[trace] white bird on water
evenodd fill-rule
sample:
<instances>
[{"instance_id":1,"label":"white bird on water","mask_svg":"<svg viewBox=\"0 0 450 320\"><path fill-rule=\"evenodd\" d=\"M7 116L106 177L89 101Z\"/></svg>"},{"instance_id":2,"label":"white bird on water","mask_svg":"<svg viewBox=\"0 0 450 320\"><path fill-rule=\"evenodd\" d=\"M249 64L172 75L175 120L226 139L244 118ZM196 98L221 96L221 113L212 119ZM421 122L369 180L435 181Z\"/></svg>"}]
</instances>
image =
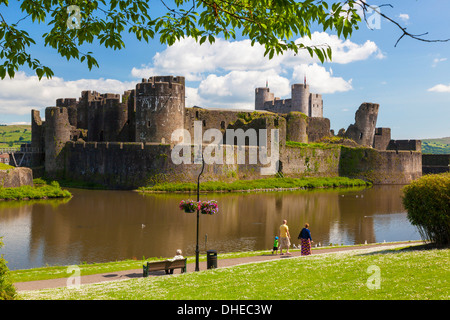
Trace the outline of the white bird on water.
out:
<instances>
[{"instance_id":1,"label":"white bird on water","mask_svg":"<svg viewBox=\"0 0 450 320\"><path fill-rule=\"evenodd\" d=\"M144 228L145 226L145 224L142 224L141 227Z\"/></svg>"}]
</instances>

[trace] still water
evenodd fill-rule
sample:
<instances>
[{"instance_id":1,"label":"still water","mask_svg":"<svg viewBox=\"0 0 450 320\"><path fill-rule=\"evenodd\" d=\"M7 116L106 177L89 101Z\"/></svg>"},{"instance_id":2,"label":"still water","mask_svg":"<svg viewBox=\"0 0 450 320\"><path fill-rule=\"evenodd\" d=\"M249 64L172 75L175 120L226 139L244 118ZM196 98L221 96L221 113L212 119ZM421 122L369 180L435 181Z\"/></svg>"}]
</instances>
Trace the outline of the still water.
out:
<instances>
[{"instance_id":1,"label":"still water","mask_svg":"<svg viewBox=\"0 0 450 320\"><path fill-rule=\"evenodd\" d=\"M114 191L70 189L74 198L67 200L12 202L0 202L0 235L5 245L1 250L10 270L31 268L49 265L70 265L74 264L112 261L133 258L173 256L178 248L182 249L184 255L194 255L196 242L196 213L185 213L177 207L182 199L196 199L196 194L142 194L130 191ZM376 186L366 189L347 189L304 191L248 193L200 194L200 200L218 200L219 213L215 215L200 215L199 246L202 255L209 249L217 250L218 254L228 252L270 249L283 219L287 219L294 245L298 244L297 236L303 225L308 221L315 244L353 244L389 241L420 240L420 235L408 221L401 200L401 186Z\"/></svg>"}]
</instances>

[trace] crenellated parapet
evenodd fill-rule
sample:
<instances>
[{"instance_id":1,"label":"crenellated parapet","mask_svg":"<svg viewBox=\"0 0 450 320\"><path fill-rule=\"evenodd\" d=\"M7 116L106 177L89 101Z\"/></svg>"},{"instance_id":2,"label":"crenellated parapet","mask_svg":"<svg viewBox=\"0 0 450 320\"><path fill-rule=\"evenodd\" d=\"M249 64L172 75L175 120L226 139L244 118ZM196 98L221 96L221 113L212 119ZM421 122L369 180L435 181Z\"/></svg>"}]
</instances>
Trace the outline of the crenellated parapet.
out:
<instances>
[{"instance_id":1,"label":"crenellated parapet","mask_svg":"<svg viewBox=\"0 0 450 320\"><path fill-rule=\"evenodd\" d=\"M136 110L135 117L136 133L135 137L136 141L147 142L170 143L173 130L184 129L185 91L185 77L162 76L160 77L152 77L148 79L142 79L142 82L136 85L135 96L135 104Z\"/></svg>"}]
</instances>

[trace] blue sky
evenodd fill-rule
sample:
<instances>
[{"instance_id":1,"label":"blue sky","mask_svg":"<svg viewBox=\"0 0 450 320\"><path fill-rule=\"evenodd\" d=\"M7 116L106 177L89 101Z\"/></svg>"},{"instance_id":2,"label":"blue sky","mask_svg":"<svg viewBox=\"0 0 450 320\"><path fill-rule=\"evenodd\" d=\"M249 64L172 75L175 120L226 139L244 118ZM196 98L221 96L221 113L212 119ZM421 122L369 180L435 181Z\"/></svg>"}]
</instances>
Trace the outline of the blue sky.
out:
<instances>
[{"instance_id":1,"label":"blue sky","mask_svg":"<svg viewBox=\"0 0 450 320\"><path fill-rule=\"evenodd\" d=\"M247 39L228 41L218 38L214 45L204 44L200 46L191 39L185 39L171 47L160 44L158 39L152 40L149 44L127 37L125 50L117 51L91 46L85 50L93 51L101 67L89 71L85 64L60 58L52 49L43 46L38 33L44 26L33 26L30 32L38 40L32 51L41 62L51 66L56 75L50 80L44 79L39 82L29 70L20 71L13 80L7 79L0 81L0 123L10 123L30 122L30 109L39 109L43 117L45 107L54 105L57 98L68 97L78 98L82 90L95 90L102 93L119 93L132 88L144 77L173 74L186 77L187 106L197 105L202 107L254 109L254 88L265 86L267 80L272 93L281 98L290 98L290 84L303 82L305 74L312 91L323 94L324 104L324 116L331 120L331 128L337 131L353 123L355 112L362 102L380 103L380 109L377 127L391 127L393 139L420 139L446 137L450 136L450 43L425 43L405 37L394 47L402 32L389 21L381 19L372 31L363 23L349 40L338 39L335 35L314 30L311 44L328 43L334 50L334 61L323 64L305 54L294 56L289 52L272 60L263 57L264 49L257 45L251 47ZM390 3L394 8L382 7L381 11L407 27L409 32L416 34L428 32L427 39L450 39L450 0L393 0L370 2L376 4ZM8 22L15 22L20 15L12 2L9 9L0 4L0 10ZM19 25L25 27L32 22L25 20Z\"/></svg>"}]
</instances>

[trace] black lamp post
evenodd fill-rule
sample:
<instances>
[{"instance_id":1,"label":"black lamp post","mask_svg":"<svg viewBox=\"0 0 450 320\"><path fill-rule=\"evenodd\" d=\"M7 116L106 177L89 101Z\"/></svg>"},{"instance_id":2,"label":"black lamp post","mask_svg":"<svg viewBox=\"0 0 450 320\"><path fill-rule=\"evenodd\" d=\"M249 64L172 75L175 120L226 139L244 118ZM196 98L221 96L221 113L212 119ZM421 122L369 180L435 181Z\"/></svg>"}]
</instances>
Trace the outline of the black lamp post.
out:
<instances>
[{"instance_id":1,"label":"black lamp post","mask_svg":"<svg viewBox=\"0 0 450 320\"><path fill-rule=\"evenodd\" d=\"M198 205L197 206L197 224L196 243L196 264L195 271L199 271L199 210ZM200 173L198 177L197 188L197 204L199 203L200 199L199 198L200 180L200 176L202 175L204 168L205 162L203 156L202 150L200 149L201 156L202 162L202 168Z\"/></svg>"}]
</instances>

